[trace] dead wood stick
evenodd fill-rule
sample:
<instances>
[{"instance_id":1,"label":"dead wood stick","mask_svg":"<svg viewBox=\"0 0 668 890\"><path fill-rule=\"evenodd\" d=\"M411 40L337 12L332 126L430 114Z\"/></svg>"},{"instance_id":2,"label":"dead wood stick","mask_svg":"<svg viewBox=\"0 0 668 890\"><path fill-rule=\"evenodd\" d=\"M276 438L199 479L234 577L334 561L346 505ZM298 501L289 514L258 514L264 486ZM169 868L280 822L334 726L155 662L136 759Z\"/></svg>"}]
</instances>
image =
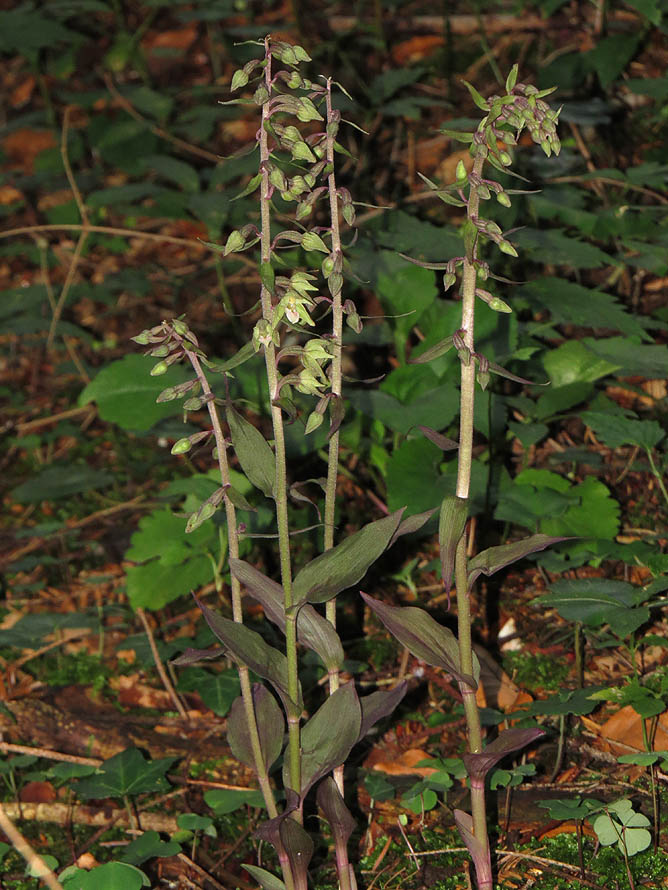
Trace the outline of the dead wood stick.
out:
<instances>
[{"instance_id":1,"label":"dead wood stick","mask_svg":"<svg viewBox=\"0 0 668 890\"><path fill-rule=\"evenodd\" d=\"M47 865L44 860L30 845L13 824L6 811L9 807L0 803L0 827L16 849L25 860L34 875L39 877L51 890L63 890L62 886L55 874Z\"/></svg>"}]
</instances>

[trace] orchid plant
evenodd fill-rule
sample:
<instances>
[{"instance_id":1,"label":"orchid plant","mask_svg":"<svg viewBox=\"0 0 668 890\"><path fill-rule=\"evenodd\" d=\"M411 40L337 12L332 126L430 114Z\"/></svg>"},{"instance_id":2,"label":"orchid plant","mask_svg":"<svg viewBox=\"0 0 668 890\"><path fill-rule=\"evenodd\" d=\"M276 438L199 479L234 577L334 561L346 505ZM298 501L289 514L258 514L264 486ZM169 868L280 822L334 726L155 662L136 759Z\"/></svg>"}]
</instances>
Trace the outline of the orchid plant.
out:
<instances>
[{"instance_id":1,"label":"orchid plant","mask_svg":"<svg viewBox=\"0 0 668 890\"><path fill-rule=\"evenodd\" d=\"M313 843L302 824L304 799L315 786L317 803L331 826L340 890L352 890L357 886L346 848L355 823L344 800L343 765L355 744L403 699L406 683L359 697L353 682L339 682L344 653L336 628L336 595L359 584L371 565L402 535L420 529L436 510L404 519L402 510L386 515L337 542L335 520L340 426L344 416L341 363L344 323L357 332L362 323L354 303L343 295L346 266L339 224L355 225L355 209L350 192L336 184L335 154L346 150L336 141L342 115L333 105L333 79L314 82L301 74L300 65L311 60L304 49L268 37L256 43L263 51L233 75L232 91L253 88L252 98L231 101L258 106L262 116L255 144L259 168L242 194L259 193L259 218L230 233L224 246L208 245L225 257L256 247L259 251L259 316L249 342L224 363L209 360L183 318L169 320L133 338L159 360L150 373L160 376L173 362L188 361L194 374L187 382L163 391L158 400L184 399L184 413L207 409L211 428L178 440L171 451L180 454L211 440L221 486L188 520L186 531L191 531L223 509L228 532L232 617L225 617L197 601L210 627L238 668L242 690L228 716L228 740L235 756L255 771L269 817L257 833L275 846L283 879L257 865L245 867L266 890L305 890ZM503 313L511 307L480 285L494 276L479 254L481 244L489 240L514 257L516 250L497 225L480 217L480 203L493 197L507 207L512 191L483 176L486 164L507 173L519 135L525 127L548 155L560 151L555 129L558 115L542 99L548 93L517 82L517 66L506 81L506 94L484 99L469 85L474 101L486 114L474 133L452 133L470 144L472 169L460 162L455 185L446 189L424 179L439 198L467 211L462 230L465 254L443 263L421 264L444 272L444 289L452 288L461 269L462 322L458 331L419 358L425 362L455 347L461 361L461 402L457 491L441 504L439 528L443 582L448 592L455 577L459 639L422 609L395 607L362 593L365 602L398 640L417 657L450 673L459 683L467 719L469 752L464 758L472 788L472 816L457 810L456 822L474 861L480 889L492 887L491 857L485 817L485 775L501 758L534 740L541 730L508 730L484 749L476 698L479 666L471 644L471 592L474 581L558 540L542 535L487 550L468 560L466 527L472 455L475 384L487 386L491 372L522 381L474 350L474 308L477 297ZM307 436L328 420L328 457L324 491L324 534L321 553L296 570L287 508L291 492L285 445L285 418L302 425ZM280 581L272 579L240 557L239 545L246 528L237 515L253 508L232 483L230 469L234 459L252 485L274 504ZM237 409L227 383L233 369L259 352L263 355L269 394L270 434L268 438ZM329 693L317 710L305 719L298 658L300 645L316 652L328 673ZM285 636L283 652L244 624L242 590L262 605L265 615ZM307 261L321 252L320 268L287 270L280 251L300 246ZM283 808L269 773L283 752ZM177 662L187 664L221 655L220 648L204 651L189 650ZM213 389L211 375L222 375L221 385ZM268 684L251 683L250 670ZM291 227L275 231L291 215Z\"/></svg>"}]
</instances>

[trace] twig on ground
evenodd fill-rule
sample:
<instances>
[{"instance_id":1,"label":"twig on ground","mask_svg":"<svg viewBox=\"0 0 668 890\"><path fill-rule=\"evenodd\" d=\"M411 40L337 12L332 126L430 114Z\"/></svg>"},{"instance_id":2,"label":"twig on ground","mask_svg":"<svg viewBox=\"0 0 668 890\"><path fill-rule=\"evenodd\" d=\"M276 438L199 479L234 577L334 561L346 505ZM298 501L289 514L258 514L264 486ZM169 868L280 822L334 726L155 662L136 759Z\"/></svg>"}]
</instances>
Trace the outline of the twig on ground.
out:
<instances>
[{"instance_id":1,"label":"twig on ground","mask_svg":"<svg viewBox=\"0 0 668 890\"><path fill-rule=\"evenodd\" d=\"M170 679L162 663L151 627L149 623L144 609L140 607L137 611L146 633L157 670L164 687L168 693L176 709L181 717L189 722L189 716Z\"/></svg>"},{"instance_id":2,"label":"twig on ground","mask_svg":"<svg viewBox=\"0 0 668 890\"><path fill-rule=\"evenodd\" d=\"M30 845L16 828L5 811L4 805L0 802L0 827L16 849L25 860L32 872L36 876L51 890L63 890L62 886L55 874L47 865L44 860Z\"/></svg>"}]
</instances>

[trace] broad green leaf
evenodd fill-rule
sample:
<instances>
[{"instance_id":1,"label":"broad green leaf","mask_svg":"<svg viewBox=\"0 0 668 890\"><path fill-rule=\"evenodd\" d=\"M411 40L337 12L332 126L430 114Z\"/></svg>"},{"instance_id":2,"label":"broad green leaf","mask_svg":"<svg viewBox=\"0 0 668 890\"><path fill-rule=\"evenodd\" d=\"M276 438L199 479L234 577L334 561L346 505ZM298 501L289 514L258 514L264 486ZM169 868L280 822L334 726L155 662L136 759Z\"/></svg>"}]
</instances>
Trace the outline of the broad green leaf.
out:
<instances>
[{"instance_id":1,"label":"broad green leaf","mask_svg":"<svg viewBox=\"0 0 668 890\"><path fill-rule=\"evenodd\" d=\"M285 720L277 702L264 686L257 683L252 686L253 705L256 719L261 749L267 772L278 758L282 749L285 730ZM256 770L255 759L243 701L240 695L233 704L227 722L227 736L230 747L235 757L251 769Z\"/></svg>"},{"instance_id":2,"label":"broad green leaf","mask_svg":"<svg viewBox=\"0 0 668 890\"><path fill-rule=\"evenodd\" d=\"M478 683L480 668L477 657L473 654L474 677L461 673L458 643L452 631L436 622L426 611L416 607L395 607L362 593L363 599L382 622L390 633L416 657L434 666L439 667L456 677L459 682L463 682L475 689Z\"/></svg>"},{"instance_id":3,"label":"broad green leaf","mask_svg":"<svg viewBox=\"0 0 668 890\"><path fill-rule=\"evenodd\" d=\"M596 47L587 54L587 60L598 74L601 85L604 89L610 86L619 75L623 72L635 53L641 38L638 34L617 34L606 37L599 41Z\"/></svg>"},{"instance_id":4,"label":"broad green leaf","mask_svg":"<svg viewBox=\"0 0 668 890\"><path fill-rule=\"evenodd\" d=\"M154 857L170 857L182 852L180 844L172 841L163 841L157 831L151 830L145 832L133 840L123 851L121 861L137 866Z\"/></svg>"},{"instance_id":5,"label":"broad green leaf","mask_svg":"<svg viewBox=\"0 0 668 890\"><path fill-rule=\"evenodd\" d=\"M234 449L244 472L251 483L258 488L268 497L272 497L276 472L275 456L271 447L260 432L248 421L231 407L226 413Z\"/></svg>"},{"instance_id":6,"label":"broad green leaf","mask_svg":"<svg viewBox=\"0 0 668 890\"><path fill-rule=\"evenodd\" d=\"M242 864L242 866L260 885L265 890L286 890L284 882L281 879L259 866L247 864Z\"/></svg>"},{"instance_id":7,"label":"broad green leaf","mask_svg":"<svg viewBox=\"0 0 668 890\"><path fill-rule=\"evenodd\" d=\"M60 463L53 464L38 472L25 482L10 491L10 497L18 503L27 504L50 500L55 500L106 487L114 481L114 475L106 471L93 469L86 464L67 464Z\"/></svg>"},{"instance_id":8,"label":"broad green leaf","mask_svg":"<svg viewBox=\"0 0 668 890\"><path fill-rule=\"evenodd\" d=\"M526 227L514 233L513 238L520 248L535 256L537 260L541 257L549 256L552 264L577 269L592 269L615 264L613 258L592 244L567 236L563 230L555 228L538 229Z\"/></svg>"},{"instance_id":9,"label":"broad green leaf","mask_svg":"<svg viewBox=\"0 0 668 890\"><path fill-rule=\"evenodd\" d=\"M299 642L316 652L328 669L338 669L343 665L344 654L340 639L331 623L314 609L311 605L305 604L300 608L297 620L297 633ZM284 633L286 624L283 587L267 577L245 561L232 558L230 562L231 571L248 590L250 594L262 604L266 614Z\"/></svg>"},{"instance_id":10,"label":"broad green leaf","mask_svg":"<svg viewBox=\"0 0 668 890\"><path fill-rule=\"evenodd\" d=\"M586 538L596 538L613 539L618 532L620 516L620 507L618 502L612 498L608 489L602 482L592 476L587 476L583 482L572 488L568 495L579 498L579 503L569 507L559 518L543 518L540 523L541 531L549 535L558 535Z\"/></svg>"},{"instance_id":11,"label":"broad green leaf","mask_svg":"<svg viewBox=\"0 0 668 890\"><path fill-rule=\"evenodd\" d=\"M302 728L301 735L301 781L300 796L304 795L316 782L334 768L345 762L352 748L358 740L361 726L361 708L353 683L347 683L327 698L321 706ZM287 757L284 766L284 780L288 785Z\"/></svg>"},{"instance_id":12,"label":"broad green leaf","mask_svg":"<svg viewBox=\"0 0 668 890\"><path fill-rule=\"evenodd\" d=\"M168 155L150 155L142 160L148 174L152 173L177 185L187 192L198 192L200 187L198 172L194 167L183 161Z\"/></svg>"},{"instance_id":13,"label":"broad green leaf","mask_svg":"<svg viewBox=\"0 0 668 890\"><path fill-rule=\"evenodd\" d=\"M606 445L612 449L618 448L624 445L634 445L650 451L665 437L665 433L658 421L650 420L637 420L618 415L612 415L600 412L586 411L580 414L582 421L592 428L597 436Z\"/></svg>"},{"instance_id":14,"label":"broad green leaf","mask_svg":"<svg viewBox=\"0 0 668 890\"><path fill-rule=\"evenodd\" d=\"M205 792L204 799L207 805L212 808L217 816L223 816L235 811L246 805L259 808L264 806L264 801L261 791L257 790L215 789Z\"/></svg>"},{"instance_id":15,"label":"broad green leaf","mask_svg":"<svg viewBox=\"0 0 668 890\"><path fill-rule=\"evenodd\" d=\"M612 295L555 277L544 277L533 280L522 289L521 295L548 311L554 323L592 328L604 328L617 330L629 335L635 335L643 339L649 339L642 324L637 318L626 311Z\"/></svg>"},{"instance_id":16,"label":"broad green leaf","mask_svg":"<svg viewBox=\"0 0 668 890\"><path fill-rule=\"evenodd\" d=\"M212 710L216 715L222 717L226 716L239 693L239 680L236 669L225 670L215 673L202 668L193 667L180 671L177 689L182 692L197 692L206 706Z\"/></svg>"},{"instance_id":17,"label":"broad green leaf","mask_svg":"<svg viewBox=\"0 0 668 890\"><path fill-rule=\"evenodd\" d=\"M384 552L400 524L403 510L398 510L388 516L370 523L345 539L333 548L321 554L301 569L296 576L293 583L293 602L297 604L307 601L313 603L321 603L329 600L340 592L359 582L364 576L369 568Z\"/></svg>"},{"instance_id":18,"label":"broad green leaf","mask_svg":"<svg viewBox=\"0 0 668 890\"><path fill-rule=\"evenodd\" d=\"M178 758L170 757L152 760L146 760L143 754L136 748L129 748L102 763L95 774L74 783L74 790L80 799L95 799L99 798L132 796L145 792L160 792L170 789L164 774Z\"/></svg>"},{"instance_id":19,"label":"broad green leaf","mask_svg":"<svg viewBox=\"0 0 668 890\"><path fill-rule=\"evenodd\" d=\"M426 270L413 265L408 265L398 257L386 260L385 265L390 267L387 271L383 270L378 278L377 291L387 315L404 316L397 318L391 318L390 322L395 330L397 338L405 341L413 327L417 324L424 310L434 301L438 294L433 274Z\"/></svg>"},{"instance_id":20,"label":"broad green leaf","mask_svg":"<svg viewBox=\"0 0 668 890\"><path fill-rule=\"evenodd\" d=\"M543 364L554 386L559 387L574 383L593 382L618 370L620 366L600 358L584 346L580 341L570 340L558 348L547 353L543 359Z\"/></svg>"},{"instance_id":21,"label":"broad green leaf","mask_svg":"<svg viewBox=\"0 0 668 890\"><path fill-rule=\"evenodd\" d=\"M587 799L576 798L572 799L564 799L544 800L536 802L538 806L547 809L551 818L562 821L579 820L586 818L593 812L601 809L604 805L602 802L594 799Z\"/></svg>"},{"instance_id":22,"label":"broad green leaf","mask_svg":"<svg viewBox=\"0 0 668 890\"><path fill-rule=\"evenodd\" d=\"M166 388L184 382L188 375L184 367L173 365L160 377L150 377L151 360L138 355L128 355L105 366L80 394L77 402L81 406L92 401L96 402L100 416L104 420L115 423L127 430L144 433L160 420L182 413L179 401L156 403L159 393Z\"/></svg>"},{"instance_id":23,"label":"broad green leaf","mask_svg":"<svg viewBox=\"0 0 668 890\"><path fill-rule=\"evenodd\" d=\"M381 390L361 389L349 393L348 397L352 405L369 417L376 419L397 432L407 435L412 428L422 425L429 427L448 425L455 417L459 406L458 402L459 398L457 388L439 385L433 389L422 393L405 404L389 393Z\"/></svg>"},{"instance_id":24,"label":"broad green leaf","mask_svg":"<svg viewBox=\"0 0 668 890\"><path fill-rule=\"evenodd\" d=\"M544 606L556 609L561 617L570 621L577 621L592 627L599 627L607 623L618 636L625 637L649 619L649 610L638 606L638 589L626 582L616 580L599 578L587 578L578 580L564 579L551 584L551 592L540 597L535 601Z\"/></svg>"},{"instance_id":25,"label":"broad green leaf","mask_svg":"<svg viewBox=\"0 0 668 890\"><path fill-rule=\"evenodd\" d=\"M496 546L487 549L476 555L468 564L468 575L469 589L480 574L490 575L530 554L541 551L552 544L562 541L564 537L554 537L542 534L538 534L514 543Z\"/></svg>"},{"instance_id":26,"label":"broad green leaf","mask_svg":"<svg viewBox=\"0 0 668 890\"><path fill-rule=\"evenodd\" d=\"M213 525L203 526L189 535L184 534L183 518L166 509L154 511L140 520L139 527L131 539L131 545L125 555L125 559L144 564L129 567L126 571L127 584L126 591L133 608L158 609L180 596L210 581L213 574L211 563L205 549L219 537Z\"/></svg>"},{"instance_id":27,"label":"broad green leaf","mask_svg":"<svg viewBox=\"0 0 668 890\"><path fill-rule=\"evenodd\" d=\"M150 887L151 883L147 877L142 871L132 864L114 861L106 863L88 871L84 869L77 869L63 881L63 890L120 890L139 890L143 887Z\"/></svg>"}]
</instances>

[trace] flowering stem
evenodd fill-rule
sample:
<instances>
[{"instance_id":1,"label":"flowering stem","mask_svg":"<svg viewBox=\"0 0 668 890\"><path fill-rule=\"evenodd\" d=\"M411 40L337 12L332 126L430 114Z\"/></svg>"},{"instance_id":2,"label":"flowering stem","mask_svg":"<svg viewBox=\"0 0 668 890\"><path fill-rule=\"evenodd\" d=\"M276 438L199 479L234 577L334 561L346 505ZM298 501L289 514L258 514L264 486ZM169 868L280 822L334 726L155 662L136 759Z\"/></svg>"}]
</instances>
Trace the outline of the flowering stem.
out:
<instances>
[{"instance_id":1,"label":"flowering stem","mask_svg":"<svg viewBox=\"0 0 668 890\"><path fill-rule=\"evenodd\" d=\"M261 746L253 703L252 693L248 668L244 665L238 665L241 692L258 779L268 813L271 819L278 814ZM186 356L190 362L200 383L207 405L213 429L221 481L224 489L231 485L225 438L211 388L197 355L188 349L186 340L182 340ZM225 493L224 502L227 522L229 555L231 559L239 559L239 539L237 529L236 509L229 498ZM231 572L231 587L233 620L238 623L243 623L240 582Z\"/></svg>"},{"instance_id":2,"label":"flowering stem","mask_svg":"<svg viewBox=\"0 0 668 890\"><path fill-rule=\"evenodd\" d=\"M299 699L297 650L296 615L289 613L293 604L292 589L292 577L287 496L287 479L284 428L281 408L275 402L278 386L278 375L274 343L270 342L264 348L266 371L270 395L276 470L274 496L277 522L280 564L286 614L286 649L288 680L288 694L295 704ZM260 198L261 220L261 262L269 265L271 260L270 203L271 186L268 169L270 153L267 125L270 117L270 107L268 101L263 104L260 138L260 168L262 173ZM300 789L300 734L299 715L291 713L288 717L288 742L289 786L298 793ZM270 292L262 282L261 291L262 316L270 325L273 321L274 311ZM265 37L265 85L270 97L272 89L270 38Z\"/></svg>"},{"instance_id":3,"label":"flowering stem","mask_svg":"<svg viewBox=\"0 0 668 890\"><path fill-rule=\"evenodd\" d=\"M329 437L327 478L325 496L324 525L324 549L329 551L334 545L335 514L339 448L339 429L338 424ZM332 338L333 354L331 366L331 394L334 399L340 399L342 392L342 337L343 323L342 300L342 287L336 287L332 299ZM328 178L328 189L330 208L331 230L331 243L333 255L340 259L342 252L339 225L339 206L334 169L334 148L335 138L327 126L326 153L327 163L331 168ZM328 77L326 97L327 124L332 120L332 80ZM326 616L334 628L336 627L336 597L326 603ZM329 691L332 695L339 687L339 672L335 669L329 669ZM339 790L343 796L343 765L335 769L333 774Z\"/></svg>"},{"instance_id":4,"label":"flowering stem","mask_svg":"<svg viewBox=\"0 0 668 890\"><path fill-rule=\"evenodd\" d=\"M472 186L469 192L467 215L468 237L463 265L461 290L462 306L461 335L468 354L461 355L460 426L457 484L456 494L459 498L468 499L471 479L476 366L474 356L474 326L477 242L473 221L478 217L479 195ZM458 636L460 667L463 674L473 676L473 656L471 632L470 595L468 588L467 567L467 537L465 532L458 542L455 557L455 578L458 613ZM476 753L482 752L482 739L480 719L474 689L465 683L460 683L466 716L469 752ZM485 848L487 863L489 867L490 850L487 830L484 785L471 786L471 799L474 836ZM484 156L475 157L471 178L480 177L484 163ZM478 875L480 888L485 888ZM485 873L492 873L490 867Z\"/></svg>"}]
</instances>

